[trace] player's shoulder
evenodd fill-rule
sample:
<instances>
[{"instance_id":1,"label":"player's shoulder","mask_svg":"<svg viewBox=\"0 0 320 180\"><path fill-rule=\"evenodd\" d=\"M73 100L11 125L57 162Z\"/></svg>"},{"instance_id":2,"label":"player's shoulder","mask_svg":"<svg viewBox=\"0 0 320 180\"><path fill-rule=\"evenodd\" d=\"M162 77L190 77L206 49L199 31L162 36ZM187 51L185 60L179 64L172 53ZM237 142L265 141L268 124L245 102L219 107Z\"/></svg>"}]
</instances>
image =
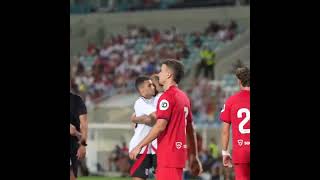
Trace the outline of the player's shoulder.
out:
<instances>
[{"instance_id":1,"label":"player's shoulder","mask_svg":"<svg viewBox=\"0 0 320 180\"><path fill-rule=\"evenodd\" d=\"M159 97L159 99L168 98L170 98L172 96L173 92L168 90L166 91L164 91Z\"/></svg>"},{"instance_id":2,"label":"player's shoulder","mask_svg":"<svg viewBox=\"0 0 320 180\"><path fill-rule=\"evenodd\" d=\"M159 99L163 94L163 92L159 92L155 97L155 99Z\"/></svg>"},{"instance_id":3,"label":"player's shoulder","mask_svg":"<svg viewBox=\"0 0 320 180\"><path fill-rule=\"evenodd\" d=\"M75 100L82 101L82 98L78 95L72 92L70 92L70 98L74 99Z\"/></svg>"},{"instance_id":4,"label":"player's shoulder","mask_svg":"<svg viewBox=\"0 0 320 180\"><path fill-rule=\"evenodd\" d=\"M70 92L70 97L78 97L80 96L72 92Z\"/></svg>"},{"instance_id":5,"label":"player's shoulder","mask_svg":"<svg viewBox=\"0 0 320 180\"><path fill-rule=\"evenodd\" d=\"M226 104L230 104L237 100L239 97L239 93L241 92L237 92L235 93L228 98L227 97Z\"/></svg>"},{"instance_id":6,"label":"player's shoulder","mask_svg":"<svg viewBox=\"0 0 320 180\"><path fill-rule=\"evenodd\" d=\"M140 97L135 101L134 106L136 106L140 105L144 103L143 99Z\"/></svg>"},{"instance_id":7,"label":"player's shoulder","mask_svg":"<svg viewBox=\"0 0 320 180\"><path fill-rule=\"evenodd\" d=\"M236 99L242 98L249 95L250 98L250 92L248 91L239 91L237 92L230 97L234 100L238 100Z\"/></svg>"},{"instance_id":8,"label":"player's shoulder","mask_svg":"<svg viewBox=\"0 0 320 180\"><path fill-rule=\"evenodd\" d=\"M227 99L226 103L234 103L240 101L238 100L243 100L243 97L247 95L247 92L241 91L239 91L237 92L232 95Z\"/></svg>"}]
</instances>

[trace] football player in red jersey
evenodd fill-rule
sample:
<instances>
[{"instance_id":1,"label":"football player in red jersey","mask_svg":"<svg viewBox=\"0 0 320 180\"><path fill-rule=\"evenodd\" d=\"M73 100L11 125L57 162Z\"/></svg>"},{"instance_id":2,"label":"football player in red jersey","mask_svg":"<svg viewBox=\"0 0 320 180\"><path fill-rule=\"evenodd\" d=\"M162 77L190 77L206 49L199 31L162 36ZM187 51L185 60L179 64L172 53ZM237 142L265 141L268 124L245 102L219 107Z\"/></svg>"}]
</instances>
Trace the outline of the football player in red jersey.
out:
<instances>
[{"instance_id":1,"label":"football player in red jersey","mask_svg":"<svg viewBox=\"0 0 320 180\"><path fill-rule=\"evenodd\" d=\"M137 153L138 155L142 148L156 138L158 138L157 161L156 180L182 180L183 168L185 167L187 158L187 139L189 143L192 155L190 157L190 163L193 175L199 175L202 171L201 163L198 157L196 134L193 125L190 100L184 92L179 89L177 85L182 78L184 73L183 66L178 60L166 60L161 65L161 70L159 74L159 82L163 87L164 91L158 101L156 115L157 119L156 123L148 134L130 153L130 159L136 159Z\"/></svg>"},{"instance_id":2,"label":"football player in red jersey","mask_svg":"<svg viewBox=\"0 0 320 180\"><path fill-rule=\"evenodd\" d=\"M228 151L229 135L229 130L232 123L232 164L234 165L235 177L236 180L250 180L250 72L249 68L245 67L241 67L236 70L236 74L240 87L240 91L233 95L227 99L221 112L220 118L223 122L222 128L221 135L223 162L224 166L228 166L231 167L231 157Z\"/></svg>"}]
</instances>

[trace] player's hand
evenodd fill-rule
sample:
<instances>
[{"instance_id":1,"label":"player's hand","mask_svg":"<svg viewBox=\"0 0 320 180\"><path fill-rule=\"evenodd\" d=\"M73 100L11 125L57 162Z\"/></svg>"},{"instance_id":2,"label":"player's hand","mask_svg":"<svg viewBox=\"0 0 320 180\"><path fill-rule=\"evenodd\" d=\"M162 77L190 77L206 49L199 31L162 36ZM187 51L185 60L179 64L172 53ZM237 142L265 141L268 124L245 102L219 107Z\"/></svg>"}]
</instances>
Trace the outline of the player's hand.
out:
<instances>
[{"instance_id":1,"label":"player's hand","mask_svg":"<svg viewBox=\"0 0 320 180\"><path fill-rule=\"evenodd\" d=\"M133 120L134 122L134 120L136 116L136 115L137 114L133 113L130 118L131 123Z\"/></svg>"},{"instance_id":2,"label":"player's hand","mask_svg":"<svg viewBox=\"0 0 320 180\"><path fill-rule=\"evenodd\" d=\"M226 167L232 167L232 160L230 155L223 155L223 165Z\"/></svg>"},{"instance_id":3,"label":"player's hand","mask_svg":"<svg viewBox=\"0 0 320 180\"><path fill-rule=\"evenodd\" d=\"M151 124L152 119L151 118L151 117L147 115L143 115L141 116L142 120L143 123L148 125Z\"/></svg>"},{"instance_id":4,"label":"player's hand","mask_svg":"<svg viewBox=\"0 0 320 180\"><path fill-rule=\"evenodd\" d=\"M142 148L140 146L136 146L131 152L130 150L129 156L131 160L136 160L137 155L139 154Z\"/></svg>"},{"instance_id":5,"label":"player's hand","mask_svg":"<svg viewBox=\"0 0 320 180\"><path fill-rule=\"evenodd\" d=\"M75 126L71 124L70 125L70 135L75 136L76 136L77 131Z\"/></svg>"},{"instance_id":6,"label":"player's hand","mask_svg":"<svg viewBox=\"0 0 320 180\"><path fill-rule=\"evenodd\" d=\"M201 162L198 157L192 156L190 158L190 166L191 174L194 176L199 176L203 171L202 165Z\"/></svg>"},{"instance_id":7,"label":"player's hand","mask_svg":"<svg viewBox=\"0 0 320 180\"><path fill-rule=\"evenodd\" d=\"M86 155L86 147L82 145L80 145L79 149L78 147L77 156L78 160L84 159Z\"/></svg>"}]
</instances>

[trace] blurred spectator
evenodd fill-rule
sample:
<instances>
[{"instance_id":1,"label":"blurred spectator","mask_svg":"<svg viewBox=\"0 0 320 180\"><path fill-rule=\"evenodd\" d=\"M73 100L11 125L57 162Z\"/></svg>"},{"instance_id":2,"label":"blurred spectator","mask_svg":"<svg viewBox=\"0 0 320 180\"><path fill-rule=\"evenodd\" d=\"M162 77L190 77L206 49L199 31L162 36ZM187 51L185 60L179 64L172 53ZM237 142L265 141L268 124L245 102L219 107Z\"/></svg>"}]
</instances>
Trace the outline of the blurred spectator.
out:
<instances>
[{"instance_id":1,"label":"blurred spectator","mask_svg":"<svg viewBox=\"0 0 320 180\"><path fill-rule=\"evenodd\" d=\"M196 78L198 78L202 70L203 68L204 70L204 75L206 78L210 78L212 81L214 78L214 74L215 56L215 52L209 49L209 48L206 44L202 50L200 50L200 54L201 62L197 65Z\"/></svg>"},{"instance_id":2,"label":"blurred spectator","mask_svg":"<svg viewBox=\"0 0 320 180\"><path fill-rule=\"evenodd\" d=\"M184 46L183 44L182 56L185 60L186 59L189 57L190 53L190 52L185 44Z\"/></svg>"},{"instance_id":3,"label":"blurred spectator","mask_svg":"<svg viewBox=\"0 0 320 180\"><path fill-rule=\"evenodd\" d=\"M217 146L216 142L214 138L211 138L210 141L209 147L209 151L213 157L213 158L217 159L218 157L218 152L219 154L218 149L218 144Z\"/></svg>"},{"instance_id":4,"label":"blurred spectator","mask_svg":"<svg viewBox=\"0 0 320 180\"><path fill-rule=\"evenodd\" d=\"M201 37L199 32L197 32L193 35L195 35L195 39L194 39L193 43L195 47L200 48L202 46L202 42Z\"/></svg>"},{"instance_id":5,"label":"blurred spectator","mask_svg":"<svg viewBox=\"0 0 320 180\"><path fill-rule=\"evenodd\" d=\"M219 31L217 33L217 39L221 41L226 41L227 40L227 36L228 30L226 27L227 26L222 25L219 29Z\"/></svg>"},{"instance_id":6,"label":"blurred spectator","mask_svg":"<svg viewBox=\"0 0 320 180\"><path fill-rule=\"evenodd\" d=\"M123 141L121 150L123 154L127 154L128 156L129 150L127 146L125 141L124 143Z\"/></svg>"},{"instance_id":7,"label":"blurred spectator","mask_svg":"<svg viewBox=\"0 0 320 180\"><path fill-rule=\"evenodd\" d=\"M79 172L78 175L83 176L89 176L89 170L87 166L86 158L82 159L84 160L80 160L79 169L78 168Z\"/></svg>"},{"instance_id":8,"label":"blurred spectator","mask_svg":"<svg viewBox=\"0 0 320 180\"><path fill-rule=\"evenodd\" d=\"M229 29L233 31L237 31L238 27L238 24L235 22L237 21L231 20L229 27Z\"/></svg>"},{"instance_id":9,"label":"blurred spectator","mask_svg":"<svg viewBox=\"0 0 320 180\"><path fill-rule=\"evenodd\" d=\"M119 145L117 145L116 144L115 149L114 148L111 152L111 154L108 159L108 163L109 171L112 171L113 170L112 167L116 167L116 171L118 171L118 169L116 165L115 165L118 160L119 160L121 152L121 149Z\"/></svg>"},{"instance_id":10,"label":"blurred spectator","mask_svg":"<svg viewBox=\"0 0 320 180\"><path fill-rule=\"evenodd\" d=\"M220 28L220 26L216 21L212 21L208 24L210 25L206 28L205 33L208 35L215 35L218 31Z\"/></svg>"},{"instance_id":11,"label":"blurred spectator","mask_svg":"<svg viewBox=\"0 0 320 180\"><path fill-rule=\"evenodd\" d=\"M211 167L217 159L214 159L211 154L210 154L208 150L204 150L202 153L201 161L203 166L203 171L205 172L209 172L211 171Z\"/></svg>"},{"instance_id":12,"label":"blurred spectator","mask_svg":"<svg viewBox=\"0 0 320 180\"><path fill-rule=\"evenodd\" d=\"M98 163L96 164L97 168L97 171L100 172L105 172L105 170L100 163Z\"/></svg>"},{"instance_id":13,"label":"blurred spectator","mask_svg":"<svg viewBox=\"0 0 320 180\"><path fill-rule=\"evenodd\" d=\"M223 167L224 169L222 162L222 156L219 156L215 162L212 166L211 171L211 180L220 180L222 175L223 175Z\"/></svg>"},{"instance_id":14,"label":"blurred spectator","mask_svg":"<svg viewBox=\"0 0 320 180\"><path fill-rule=\"evenodd\" d=\"M87 52L89 55L93 55L96 51L96 45L90 42L89 44L88 42Z\"/></svg>"}]
</instances>

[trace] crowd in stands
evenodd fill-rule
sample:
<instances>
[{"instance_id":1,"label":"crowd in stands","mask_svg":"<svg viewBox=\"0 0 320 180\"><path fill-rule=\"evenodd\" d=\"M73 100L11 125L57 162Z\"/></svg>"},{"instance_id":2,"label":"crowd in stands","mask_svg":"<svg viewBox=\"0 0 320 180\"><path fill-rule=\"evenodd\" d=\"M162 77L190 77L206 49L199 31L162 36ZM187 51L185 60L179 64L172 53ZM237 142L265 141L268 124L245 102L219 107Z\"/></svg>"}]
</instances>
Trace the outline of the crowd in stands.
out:
<instances>
[{"instance_id":1,"label":"crowd in stands","mask_svg":"<svg viewBox=\"0 0 320 180\"><path fill-rule=\"evenodd\" d=\"M90 42L86 50L73 57L71 68L71 90L79 94L85 99L87 104L94 103L104 98L117 94L135 92L134 86L135 78L139 75L148 75L159 72L160 64L161 59L172 58L180 60L185 64L187 74L192 67L192 63L197 62L199 67L202 62L202 55L204 50L212 52L219 46L224 44L224 42L232 40L238 32L237 24L233 21L226 25L214 22L210 22L207 28L202 32L184 33L180 33L176 27L172 27L166 30L162 31L155 29L149 29L144 26L132 25L127 25L127 34L120 34L107 38L101 46ZM214 59L210 58L205 60L214 64ZM199 72L196 78L199 79Z\"/></svg>"},{"instance_id":2,"label":"crowd in stands","mask_svg":"<svg viewBox=\"0 0 320 180\"><path fill-rule=\"evenodd\" d=\"M193 82L192 86L187 90L187 93L192 103L192 107L193 117L196 124L212 124L214 121L215 113L217 109L218 106L216 100L217 100L215 95L214 97L212 86L209 82L211 82L207 79L203 78ZM222 98L217 98L220 99Z\"/></svg>"}]
</instances>

